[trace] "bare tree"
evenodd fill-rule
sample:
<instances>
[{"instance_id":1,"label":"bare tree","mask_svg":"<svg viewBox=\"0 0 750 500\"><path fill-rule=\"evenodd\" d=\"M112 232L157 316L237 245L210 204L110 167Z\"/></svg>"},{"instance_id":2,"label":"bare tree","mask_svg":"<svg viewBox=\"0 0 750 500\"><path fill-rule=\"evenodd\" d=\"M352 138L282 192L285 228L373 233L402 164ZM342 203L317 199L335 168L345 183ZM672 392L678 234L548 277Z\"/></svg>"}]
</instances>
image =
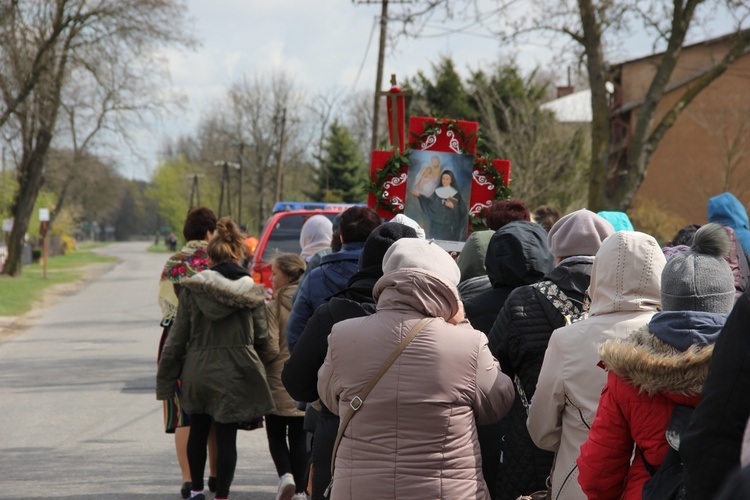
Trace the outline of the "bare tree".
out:
<instances>
[{"instance_id":1,"label":"bare tree","mask_svg":"<svg viewBox=\"0 0 750 500\"><path fill-rule=\"evenodd\" d=\"M512 178L513 197L523 200L531 208L544 204L552 204L564 211L580 208L585 205L586 193L586 166L588 158L586 147L586 125L559 124L550 112L542 110L534 103L515 98L507 104L491 86L477 87L475 95L479 109L484 136L490 149L499 152L504 157L513 159ZM498 109L502 117L502 129L497 118Z\"/></svg>"},{"instance_id":2,"label":"bare tree","mask_svg":"<svg viewBox=\"0 0 750 500\"><path fill-rule=\"evenodd\" d=\"M34 2L6 2L2 4L7 16L0 25L3 35L0 39L0 85L3 102L0 124L6 134L15 140L14 146L18 154L16 169L18 187L13 206L14 227L9 240L9 254L3 273L17 276L21 271L20 252L35 201L42 184L45 159L56 133L64 92L74 80L76 72L88 73L102 88L121 81L118 77L110 81L105 69L108 62L126 60L153 61L154 50L168 44L193 44L193 39L185 33L185 10L182 3L157 0L103 0L93 3L82 0L41 0ZM124 98L115 107L127 107L133 103Z\"/></svg>"},{"instance_id":3,"label":"bare tree","mask_svg":"<svg viewBox=\"0 0 750 500\"><path fill-rule=\"evenodd\" d=\"M243 198L250 201L242 203L242 214L255 222L261 228L275 200L273 196L279 176L279 155L283 156L284 171L292 175L281 175L285 188L292 184L296 188L298 183L302 186L306 181L305 176L297 175L300 162L307 152L313 136L307 132L309 123L304 121L305 97L288 76L282 73L276 73L267 78L257 77L251 80L246 77L231 86L222 100L216 103L211 112L202 118L195 141L200 144L200 162L226 161L242 163L242 179L231 183L237 195L239 188L243 189ZM286 140L281 142L282 116Z\"/></svg>"},{"instance_id":4,"label":"bare tree","mask_svg":"<svg viewBox=\"0 0 750 500\"><path fill-rule=\"evenodd\" d=\"M719 190L723 192L731 192L741 198L750 191L750 179L741 174L750 166L750 108L739 96L729 97L718 95L716 90L708 89L703 96L707 98L693 104L695 108L691 114L691 119L703 130L707 148L716 148L715 168L706 169L705 182L700 184L706 198L716 194L716 181L720 183Z\"/></svg>"},{"instance_id":5,"label":"bare tree","mask_svg":"<svg viewBox=\"0 0 750 500\"><path fill-rule=\"evenodd\" d=\"M498 0L493 8L483 11L476 0L423 0L412 7L402 16L404 33L420 36L429 19L437 15L448 17L462 14L476 19L467 26L472 29L483 26L506 42L526 40L544 35L550 46L561 45L568 54L578 55L587 70L591 92L592 117L591 138L591 161L589 179L589 208L596 210L607 209L626 210L645 177L648 163L658 144L686 107L712 82L726 71L733 62L750 48L750 30L740 30L748 18L750 6L746 0L625 0L616 2L600 0L536 0L529 2ZM640 106L632 134L626 164L610 166L610 95L607 90L607 84L613 76L607 58L615 54L627 36L638 30L653 34L653 48L663 47L663 52L656 62L656 70ZM698 20L720 10L734 19L737 29L724 56L702 74L687 85L684 94L657 120L657 107L666 91L691 27Z\"/></svg>"}]
</instances>

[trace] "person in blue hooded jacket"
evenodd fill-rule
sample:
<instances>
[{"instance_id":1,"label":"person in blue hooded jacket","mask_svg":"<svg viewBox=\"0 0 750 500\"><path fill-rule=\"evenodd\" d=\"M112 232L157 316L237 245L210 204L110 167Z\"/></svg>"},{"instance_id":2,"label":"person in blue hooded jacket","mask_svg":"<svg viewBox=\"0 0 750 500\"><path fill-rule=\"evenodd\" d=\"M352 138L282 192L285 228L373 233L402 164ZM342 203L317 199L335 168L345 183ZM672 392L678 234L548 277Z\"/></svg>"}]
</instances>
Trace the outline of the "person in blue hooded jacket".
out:
<instances>
[{"instance_id":1,"label":"person in blue hooded jacket","mask_svg":"<svg viewBox=\"0 0 750 500\"><path fill-rule=\"evenodd\" d=\"M342 246L341 250L323 257L319 267L310 272L300 285L287 323L286 334L288 350L292 352L308 321L317 307L324 303L331 295L346 288L349 278L357 272L360 257L365 241L371 232L382 223L382 219L372 208L356 206L348 209L342 214L339 229Z\"/></svg>"},{"instance_id":2,"label":"person in blue hooded jacket","mask_svg":"<svg viewBox=\"0 0 750 500\"><path fill-rule=\"evenodd\" d=\"M709 222L716 222L727 226L733 229L745 253L750 255L750 231L747 211L744 206L735 196L728 192L726 192L709 199L708 204L708 218Z\"/></svg>"}]
</instances>

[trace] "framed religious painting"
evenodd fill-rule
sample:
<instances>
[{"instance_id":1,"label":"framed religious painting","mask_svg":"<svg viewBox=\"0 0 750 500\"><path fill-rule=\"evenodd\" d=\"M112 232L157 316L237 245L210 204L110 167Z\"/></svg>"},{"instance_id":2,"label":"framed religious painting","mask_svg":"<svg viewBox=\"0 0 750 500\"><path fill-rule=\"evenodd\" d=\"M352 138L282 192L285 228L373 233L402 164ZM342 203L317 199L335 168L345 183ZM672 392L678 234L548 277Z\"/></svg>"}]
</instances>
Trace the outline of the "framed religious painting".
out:
<instances>
[{"instance_id":1,"label":"framed religious painting","mask_svg":"<svg viewBox=\"0 0 750 500\"><path fill-rule=\"evenodd\" d=\"M408 147L400 142L390 151L372 151L368 205L375 208L385 220L402 213L414 220L425 230L426 237L435 240L441 247L454 254L461 251L470 231L485 228L486 211L495 199L509 199L510 161L477 156L477 138L478 124L474 122L423 117L410 117Z\"/></svg>"},{"instance_id":2,"label":"framed religious painting","mask_svg":"<svg viewBox=\"0 0 750 500\"><path fill-rule=\"evenodd\" d=\"M468 235L469 225L469 203L471 199L472 175L474 159L472 155L413 149L409 152L409 165L407 179L407 190L404 214L418 222L425 232L427 238L436 240L440 245L449 250L459 251Z\"/></svg>"}]
</instances>

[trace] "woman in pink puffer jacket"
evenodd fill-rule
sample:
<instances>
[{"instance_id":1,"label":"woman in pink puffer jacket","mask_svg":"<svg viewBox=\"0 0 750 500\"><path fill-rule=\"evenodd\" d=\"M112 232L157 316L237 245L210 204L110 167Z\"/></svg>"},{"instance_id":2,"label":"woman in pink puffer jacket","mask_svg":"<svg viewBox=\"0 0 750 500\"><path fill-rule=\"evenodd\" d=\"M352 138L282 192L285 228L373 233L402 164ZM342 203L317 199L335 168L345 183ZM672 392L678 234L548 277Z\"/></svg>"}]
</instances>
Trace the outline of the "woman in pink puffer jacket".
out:
<instances>
[{"instance_id":1,"label":"woman in pink puffer jacket","mask_svg":"<svg viewBox=\"0 0 750 500\"><path fill-rule=\"evenodd\" d=\"M329 338L329 351L319 373L318 390L324 404L343 418L351 401L364 387L383 362L420 319L427 317L433 318L407 347L379 381L347 427L336 456L332 499L435 498L490 499L483 479L480 449L477 437L477 424L496 422L505 415L513 403L514 387L488 349L486 335L472 328L465 319L456 288L461 274L453 259L437 245L423 240L407 238L397 241L385 255L383 265L384 275L373 289L378 311L372 316L343 321L335 325Z\"/></svg>"}]
</instances>

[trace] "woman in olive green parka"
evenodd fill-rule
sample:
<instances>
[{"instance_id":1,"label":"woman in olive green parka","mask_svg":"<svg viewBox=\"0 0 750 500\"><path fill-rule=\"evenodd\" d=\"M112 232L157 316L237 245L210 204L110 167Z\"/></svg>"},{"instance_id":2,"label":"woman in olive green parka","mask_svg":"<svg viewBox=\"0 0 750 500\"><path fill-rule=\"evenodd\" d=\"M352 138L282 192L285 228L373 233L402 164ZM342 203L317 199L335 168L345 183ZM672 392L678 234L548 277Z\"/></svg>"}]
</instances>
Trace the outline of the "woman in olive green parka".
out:
<instances>
[{"instance_id":1,"label":"woman in olive green parka","mask_svg":"<svg viewBox=\"0 0 750 500\"><path fill-rule=\"evenodd\" d=\"M188 450L194 498L202 499L203 479L206 457L206 443L212 421L216 425L217 447L217 484L216 499L227 498L236 465L236 440L237 424L274 411L274 404L260 357L274 357L277 353L268 341L268 331L264 301L264 288L254 283L245 269L238 265L245 253L244 241L235 224L227 217L218 223L207 249L212 267L183 281L175 321L166 341L158 368L156 390L158 399L167 399L173 395L175 382L180 377L182 390L180 401L182 408L192 416Z\"/></svg>"}]
</instances>

